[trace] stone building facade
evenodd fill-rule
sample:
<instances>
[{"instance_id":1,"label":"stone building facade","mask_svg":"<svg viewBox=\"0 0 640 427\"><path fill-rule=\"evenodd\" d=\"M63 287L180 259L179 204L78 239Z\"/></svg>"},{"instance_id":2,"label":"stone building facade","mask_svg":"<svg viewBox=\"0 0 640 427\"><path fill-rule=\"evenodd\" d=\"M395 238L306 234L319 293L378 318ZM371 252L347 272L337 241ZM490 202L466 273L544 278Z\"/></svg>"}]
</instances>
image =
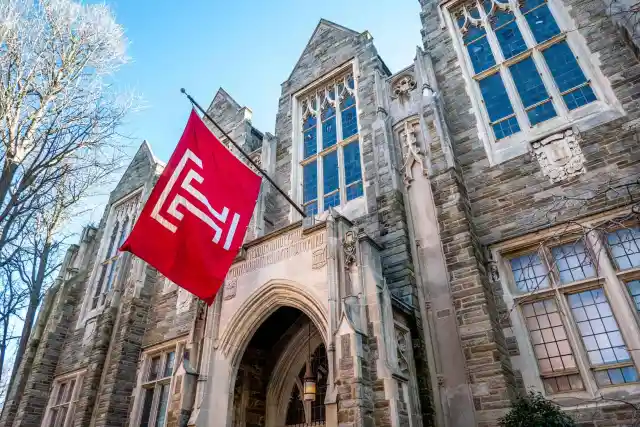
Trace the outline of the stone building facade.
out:
<instances>
[{"instance_id":1,"label":"stone building facade","mask_svg":"<svg viewBox=\"0 0 640 427\"><path fill-rule=\"evenodd\" d=\"M0 426L75 426L367 426L495 426L518 396L535 389L559 404L583 426L634 425L640 400L640 285L639 168L640 72L633 28L603 0L420 1L423 43L409 66L393 74L377 53L371 36L322 19L282 87L274 135L254 128L250 112L220 88L208 112L308 215L304 219L265 180L242 248L212 306L207 307L140 260L115 250L126 236L164 166L144 142L111 195L100 225L85 228L78 244L70 248L55 285L47 292L23 362L12 384L0 418ZM305 401L303 381L309 370L317 384L314 401Z\"/></svg>"}]
</instances>

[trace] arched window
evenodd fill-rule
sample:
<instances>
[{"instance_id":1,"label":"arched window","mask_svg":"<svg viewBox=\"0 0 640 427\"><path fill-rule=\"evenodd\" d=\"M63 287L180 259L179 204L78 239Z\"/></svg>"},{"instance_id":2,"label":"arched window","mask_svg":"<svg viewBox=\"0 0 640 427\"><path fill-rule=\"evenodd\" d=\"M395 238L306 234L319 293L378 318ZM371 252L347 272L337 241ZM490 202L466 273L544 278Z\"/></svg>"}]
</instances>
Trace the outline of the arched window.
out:
<instances>
[{"instance_id":1,"label":"arched window","mask_svg":"<svg viewBox=\"0 0 640 427\"><path fill-rule=\"evenodd\" d=\"M534 138L546 129L564 127L579 117L590 115L594 109L588 105L599 101L595 86L597 82L586 73L590 65L590 58L575 49L580 43L569 28L562 28L557 19L562 8L561 2L554 0L525 0L514 2L503 0L478 0L463 3L451 11L455 30L458 34L464 68L474 82L474 97L481 99L482 109L481 114L494 141L513 141L518 138Z\"/></svg>"},{"instance_id":2,"label":"arched window","mask_svg":"<svg viewBox=\"0 0 640 427\"><path fill-rule=\"evenodd\" d=\"M107 277L111 280L112 272L112 266L110 261L113 255L114 247L117 252L115 245L116 239L118 235L119 223L117 220L112 229L108 246L105 254L105 258L101 265L100 276L96 286L92 302L92 309L95 309L100 301L100 297Z\"/></svg>"},{"instance_id":3,"label":"arched window","mask_svg":"<svg viewBox=\"0 0 640 427\"><path fill-rule=\"evenodd\" d=\"M349 73L332 81L310 94L303 96L300 102L302 125L302 201L305 211L310 216L344 204L363 195L362 173L358 129L355 83L353 74Z\"/></svg>"},{"instance_id":4,"label":"arched window","mask_svg":"<svg viewBox=\"0 0 640 427\"><path fill-rule=\"evenodd\" d=\"M116 280L120 255L119 249L125 241L130 231L138 209L140 200L141 192L139 191L127 197L123 201L116 204L112 208L107 221L101 246L102 262L96 266L96 270L94 278L95 288L93 291L90 309L93 310L105 304L107 295L114 285Z\"/></svg>"}]
</instances>

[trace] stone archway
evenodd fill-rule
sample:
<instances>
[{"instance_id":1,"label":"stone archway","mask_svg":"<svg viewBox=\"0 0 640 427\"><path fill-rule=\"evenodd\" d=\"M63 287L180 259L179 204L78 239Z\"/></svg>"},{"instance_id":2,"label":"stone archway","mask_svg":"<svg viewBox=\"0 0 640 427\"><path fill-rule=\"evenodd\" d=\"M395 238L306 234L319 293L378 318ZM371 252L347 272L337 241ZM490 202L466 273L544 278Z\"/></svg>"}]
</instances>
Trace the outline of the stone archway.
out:
<instances>
[{"instance_id":1,"label":"stone archway","mask_svg":"<svg viewBox=\"0 0 640 427\"><path fill-rule=\"evenodd\" d=\"M205 397L198 414L197 425L204 425L216 427L246 426L246 416L240 420L235 414L234 405L236 391L236 379L239 378L240 368L247 349L258 334L258 330L282 307L298 310L317 332L320 341L326 345L327 341L328 321L327 309L310 290L298 283L286 280L273 280L261 286L247 298L224 325L215 326L222 332L213 343ZM263 416L262 426L266 425L267 418L266 407L263 415L258 415L258 421ZM328 379L332 387L331 372ZM264 398L266 406L266 389ZM276 355L274 361L278 359Z\"/></svg>"},{"instance_id":2,"label":"stone archway","mask_svg":"<svg viewBox=\"0 0 640 427\"><path fill-rule=\"evenodd\" d=\"M308 317L299 310L288 306L282 306L265 319L247 345L239 363L233 386L231 409L231 424L235 427L275 427L313 425L319 426L324 425L326 417L324 402L327 390L328 368L326 347L319 332ZM306 402L302 400L303 389L302 384L308 360L317 383L316 401Z\"/></svg>"},{"instance_id":3,"label":"stone archway","mask_svg":"<svg viewBox=\"0 0 640 427\"><path fill-rule=\"evenodd\" d=\"M264 321L280 307L286 306L298 309L308 317L320 333L324 342L328 341L327 333L328 329L327 308L322 305L315 296L299 283L287 280L271 280L262 286L247 299L231 318L219 341L219 349L235 368L238 365L246 347Z\"/></svg>"}]
</instances>

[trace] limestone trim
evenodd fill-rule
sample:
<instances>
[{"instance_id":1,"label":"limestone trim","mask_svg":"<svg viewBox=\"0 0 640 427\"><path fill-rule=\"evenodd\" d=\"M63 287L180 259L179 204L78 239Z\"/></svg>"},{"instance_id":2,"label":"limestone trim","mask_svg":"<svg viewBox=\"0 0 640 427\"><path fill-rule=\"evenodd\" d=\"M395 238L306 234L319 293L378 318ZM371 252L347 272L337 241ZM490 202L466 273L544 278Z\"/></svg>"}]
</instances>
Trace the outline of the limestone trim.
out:
<instances>
[{"instance_id":1,"label":"limestone trim","mask_svg":"<svg viewBox=\"0 0 640 427\"><path fill-rule=\"evenodd\" d=\"M414 75L412 71L408 71L401 73L397 76L395 76L391 82L391 98L408 98L411 92L416 89L417 83Z\"/></svg>"},{"instance_id":2,"label":"limestone trim","mask_svg":"<svg viewBox=\"0 0 640 427\"><path fill-rule=\"evenodd\" d=\"M328 320L327 310L315 296L305 289L303 285L289 280L281 279L279 280L271 280L251 294L247 299L236 311L229 321L225 329L219 337L216 347L231 361L231 366L238 366L246 348L251 338L265 319L282 306L289 306L298 309L311 319L314 325L321 333L324 342L327 342Z\"/></svg>"},{"instance_id":3,"label":"limestone trim","mask_svg":"<svg viewBox=\"0 0 640 427\"><path fill-rule=\"evenodd\" d=\"M606 370L631 366L640 371L639 318L627 287L629 281L640 277L637 273L640 269L621 270L616 267L610 256L606 238L598 227L605 219L619 217L621 210L616 210L615 214L611 212L576 221L572 228L561 224L549 231L519 237L495 246L491 250L499 271L499 280L502 288L508 316L512 326L504 334L515 338L520 353L512 356L513 368L521 370L525 387L536 389L554 400L561 401L567 408L577 403L575 399L592 400L599 397L612 398L623 393L631 399L640 398L640 388L637 383L626 383L615 385L597 384L595 375ZM578 327L576 314L570 305L568 296L594 289L603 289L606 301L616 320L619 334L630 355L630 361L614 364L593 364L589 354L586 341ZM579 379L583 386L560 392L553 388L556 383L549 383L549 378L558 378L558 373L551 375L542 371L536 339L527 325L530 315L525 314L525 306L545 301L555 301L575 362L575 366L565 373ZM587 250L594 270L593 276L568 283L560 282L557 262L550 250L552 246L581 241ZM516 280L510 260L528 254L538 254L542 263L540 268L548 272L546 278L548 285L535 287L532 291L523 292L516 287ZM576 227L585 230L593 230L586 233L577 233Z\"/></svg>"},{"instance_id":4,"label":"limestone trim","mask_svg":"<svg viewBox=\"0 0 640 427\"><path fill-rule=\"evenodd\" d=\"M258 245L247 247L244 260L238 262L232 266L227 276L227 281L290 258L301 253L311 251L320 248L326 244L326 233L324 229L310 234L305 233L302 227L297 228Z\"/></svg>"},{"instance_id":5,"label":"limestone trim","mask_svg":"<svg viewBox=\"0 0 640 427\"><path fill-rule=\"evenodd\" d=\"M291 393L298 380L298 374L306 364L309 350L313 354L320 345L324 343L322 337L316 329L313 329L310 338L307 327L302 327L292 338L287 346L278 359L271 375L270 380L267 386L266 405L266 426L271 427L284 426L286 423L286 416Z\"/></svg>"},{"instance_id":6,"label":"limestone trim","mask_svg":"<svg viewBox=\"0 0 640 427\"><path fill-rule=\"evenodd\" d=\"M453 47L459 60L467 92L470 97L479 137L483 142L490 164L495 165L525 154L531 141L544 138L570 125L576 126L579 130L584 131L623 116L625 112L613 91L611 84L599 68L599 61L590 51L583 36L577 30L577 26L560 0L548 0L549 7L561 31L559 35L544 43L538 44L527 26L520 26L522 35L531 47L525 53L505 61L501 57L501 50L495 36L488 39L493 52L497 52L496 65L476 75L473 69L460 32L457 27L454 13L458 13L461 2L453 1L441 6L446 24L453 43ZM476 79L492 73L497 69L499 73L504 73L505 66L530 57L534 59L557 113L556 117L533 126L529 125L526 112L520 101L515 84L511 78L504 78L505 88L512 103L521 130L497 141L492 130L487 112L483 105L482 96ZM562 97L549 73L538 49L566 40L575 55L586 78L591 84L597 100L571 111L561 102ZM502 6L514 10L518 9L516 0L511 0Z\"/></svg>"},{"instance_id":7,"label":"limestone trim","mask_svg":"<svg viewBox=\"0 0 640 427\"><path fill-rule=\"evenodd\" d=\"M82 389L82 385L86 369L82 369L77 371L61 375L54 379L48 403L42 423L42 427L53 425L64 427L70 427L73 420L76 407Z\"/></svg>"}]
</instances>

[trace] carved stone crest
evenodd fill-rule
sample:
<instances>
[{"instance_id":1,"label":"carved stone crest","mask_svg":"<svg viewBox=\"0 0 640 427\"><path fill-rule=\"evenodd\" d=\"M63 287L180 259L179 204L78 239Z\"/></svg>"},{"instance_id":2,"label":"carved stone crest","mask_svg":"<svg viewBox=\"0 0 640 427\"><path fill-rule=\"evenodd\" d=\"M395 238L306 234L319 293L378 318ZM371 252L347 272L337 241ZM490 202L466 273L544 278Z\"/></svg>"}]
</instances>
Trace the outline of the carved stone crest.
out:
<instances>
[{"instance_id":1,"label":"carved stone crest","mask_svg":"<svg viewBox=\"0 0 640 427\"><path fill-rule=\"evenodd\" d=\"M548 177L554 183L559 182L571 177L584 173L585 169L584 165L585 159L580 147L577 136L572 129L568 129L532 143L531 148L533 154L537 159L539 163L543 174Z\"/></svg>"},{"instance_id":2,"label":"carved stone crest","mask_svg":"<svg viewBox=\"0 0 640 427\"><path fill-rule=\"evenodd\" d=\"M322 248L317 250L312 253L312 269L319 269L325 266L327 262L326 253L326 246Z\"/></svg>"},{"instance_id":3,"label":"carved stone crest","mask_svg":"<svg viewBox=\"0 0 640 427\"><path fill-rule=\"evenodd\" d=\"M409 97L409 93L414 90L418 86L412 74L404 74L395 80L392 85L392 97L396 98Z\"/></svg>"},{"instance_id":4,"label":"carved stone crest","mask_svg":"<svg viewBox=\"0 0 640 427\"><path fill-rule=\"evenodd\" d=\"M419 130L419 123L413 123L405 122L404 127L400 134L403 154L403 161L402 170L403 172L405 185L409 187L414 179L412 169L415 163L419 164L423 174L425 175L428 173L424 165L424 154L419 145L417 134Z\"/></svg>"},{"instance_id":5,"label":"carved stone crest","mask_svg":"<svg viewBox=\"0 0 640 427\"><path fill-rule=\"evenodd\" d=\"M237 278L233 278L226 281L225 282L223 291L224 296L224 300L228 300L232 299L236 296L237 282Z\"/></svg>"}]
</instances>

